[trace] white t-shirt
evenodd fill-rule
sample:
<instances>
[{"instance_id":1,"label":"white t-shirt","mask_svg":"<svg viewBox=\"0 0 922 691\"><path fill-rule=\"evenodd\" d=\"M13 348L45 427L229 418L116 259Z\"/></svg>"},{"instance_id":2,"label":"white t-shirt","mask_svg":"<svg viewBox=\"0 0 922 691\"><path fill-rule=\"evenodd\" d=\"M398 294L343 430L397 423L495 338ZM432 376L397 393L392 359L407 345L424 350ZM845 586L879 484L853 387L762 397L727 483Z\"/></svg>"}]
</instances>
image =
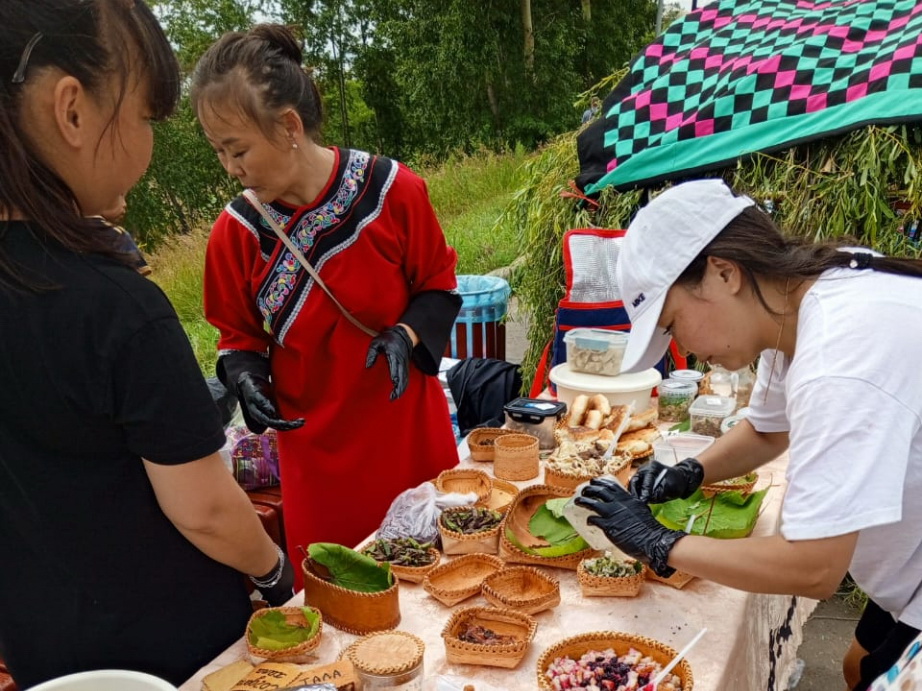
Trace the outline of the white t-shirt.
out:
<instances>
[{"instance_id":1,"label":"white t-shirt","mask_svg":"<svg viewBox=\"0 0 922 691\"><path fill-rule=\"evenodd\" d=\"M916 628L922 628L922 416L922 279L844 267L825 272L806 293L799 308L795 357L791 360L771 349L763 352L751 401L750 423L760 432L790 431L788 486L782 509L782 535L789 540L819 539L860 531L849 573L873 600L899 620ZM776 369L767 390L773 359Z\"/></svg>"}]
</instances>

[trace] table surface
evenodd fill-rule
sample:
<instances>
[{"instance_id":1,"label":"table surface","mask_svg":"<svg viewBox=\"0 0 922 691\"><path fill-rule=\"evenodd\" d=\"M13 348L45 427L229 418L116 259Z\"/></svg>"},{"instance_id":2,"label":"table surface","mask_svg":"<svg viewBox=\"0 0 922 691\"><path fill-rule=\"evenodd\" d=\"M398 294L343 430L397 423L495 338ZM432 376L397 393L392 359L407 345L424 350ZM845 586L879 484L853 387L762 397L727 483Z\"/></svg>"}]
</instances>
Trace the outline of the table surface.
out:
<instances>
[{"instance_id":1,"label":"table surface","mask_svg":"<svg viewBox=\"0 0 922 691\"><path fill-rule=\"evenodd\" d=\"M802 627L817 601L807 599L747 593L696 578L681 590L647 580L637 598L582 597L574 571L551 568L545 570L560 580L561 605L534 615L538 625L534 640L520 665L514 670L472 665L449 665L440 633L451 614L460 607L489 604L479 594L449 608L428 595L420 584L400 583L400 604L402 620L398 628L415 634L426 642L424 690L462 690L464 683L473 683L477 691L536 688L536 665L542 652L564 638L588 631L617 631L643 635L660 641L679 651L704 627L709 630L688 656L694 676L696 691L784 689L793 665ZM785 485L786 454L761 468L757 489L771 485L753 536L770 535L777 530ZM248 656L242 638L181 686L179 691L200 691L204 675ZM315 664L330 663L358 637L324 626ZM492 463L471 462L465 442L459 446L460 467L474 467L491 473ZM540 477L514 485L523 487L541 482ZM303 593L298 593L289 604L303 604Z\"/></svg>"}]
</instances>

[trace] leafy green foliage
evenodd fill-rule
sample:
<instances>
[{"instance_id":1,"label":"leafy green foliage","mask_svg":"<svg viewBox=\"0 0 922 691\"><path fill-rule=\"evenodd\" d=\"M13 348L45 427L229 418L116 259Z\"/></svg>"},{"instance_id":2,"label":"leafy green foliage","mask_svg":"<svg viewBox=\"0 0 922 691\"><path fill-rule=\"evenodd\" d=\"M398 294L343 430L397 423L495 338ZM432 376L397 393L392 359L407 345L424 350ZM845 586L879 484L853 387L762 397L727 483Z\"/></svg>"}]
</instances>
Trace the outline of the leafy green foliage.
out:
<instances>
[{"instance_id":1,"label":"leafy green foliage","mask_svg":"<svg viewBox=\"0 0 922 691\"><path fill-rule=\"evenodd\" d=\"M570 523L563 516L559 507L555 510L549 504L554 500L550 500L538 508L529 521L529 532L536 537L540 537L552 545L564 544L573 540L577 533ZM566 503L566 497L562 503Z\"/></svg>"},{"instance_id":2,"label":"leafy green foliage","mask_svg":"<svg viewBox=\"0 0 922 691\"><path fill-rule=\"evenodd\" d=\"M769 488L745 495L737 491L723 492L715 495L711 498L707 497L699 490L686 499L678 499L662 504L651 505L651 511L660 523L675 530L684 530L691 517L696 517L689 534L728 539L744 537L750 534L757 520L762 502Z\"/></svg>"},{"instance_id":3,"label":"leafy green foliage","mask_svg":"<svg viewBox=\"0 0 922 691\"><path fill-rule=\"evenodd\" d=\"M255 618L249 626L249 640L255 646L262 649L275 651L284 650L298 645L313 638L318 632L321 620L320 615L307 606L301 609L308 625L304 626L288 623L284 613L275 609L271 609L261 616Z\"/></svg>"},{"instance_id":4,"label":"leafy green foliage","mask_svg":"<svg viewBox=\"0 0 922 691\"><path fill-rule=\"evenodd\" d=\"M901 231L904 224L922 218L922 145L922 125L869 126L843 135L797 146L776 154L758 154L711 175L723 177L735 189L761 202L771 201L776 222L785 232L818 240L846 238L894 256L920 258L922 247L907 240ZM522 230L528 252L518 275L517 294L530 322L529 348L523 360L523 379L530 382L543 349L553 335L553 315L565 288L561 244L565 230L592 225L611 229L626 228L646 194L656 194L667 186L622 192L608 188L599 193L598 208L558 196L577 173L575 132L558 137L528 164L527 181L499 221L499 226L512 225ZM609 85L618 82L621 72L606 80Z\"/></svg>"},{"instance_id":5,"label":"leafy green foliage","mask_svg":"<svg viewBox=\"0 0 922 691\"><path fill-rule=\"evenodd\" d=\"M394 581L390 568L390 564L386 562L378 563L371 557L341 545L330 543L312 543L308 549L309 557L315 562L325 567L329 572L332 583L341 587L359 592L380 592L389 589Z\"/></svg>"}]
</instances>

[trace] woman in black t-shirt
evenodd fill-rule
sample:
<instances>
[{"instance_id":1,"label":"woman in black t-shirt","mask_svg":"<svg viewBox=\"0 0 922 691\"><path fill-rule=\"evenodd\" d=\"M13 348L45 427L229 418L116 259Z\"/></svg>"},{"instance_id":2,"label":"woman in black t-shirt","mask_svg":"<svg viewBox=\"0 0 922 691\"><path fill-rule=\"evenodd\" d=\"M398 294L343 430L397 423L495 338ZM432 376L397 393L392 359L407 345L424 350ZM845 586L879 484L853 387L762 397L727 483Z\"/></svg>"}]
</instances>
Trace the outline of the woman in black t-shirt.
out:
<instances>
[{"instance_id":1,"label":"woman in black t-shirt","mask_svg":"<svg viewBox=\"0 0 922 691\"><path fill-rule=\"evenodd\" d=\"M247 498L228 473L217 452L225 441L219 417L172 306L160 290L130 267L92 216L103 213L140 178L149 163L152 146L151 120L168 116L178 100L180 80L175 58L151 11L139 0L5 0L0 5L0 503L0 653L21 688L83 669L120 668L154 673L178 685L243 633L251 608L240 573L255 574L264 598L279 605L292 595L292 567L264 531Z\"/></svg>"}]
</instances>

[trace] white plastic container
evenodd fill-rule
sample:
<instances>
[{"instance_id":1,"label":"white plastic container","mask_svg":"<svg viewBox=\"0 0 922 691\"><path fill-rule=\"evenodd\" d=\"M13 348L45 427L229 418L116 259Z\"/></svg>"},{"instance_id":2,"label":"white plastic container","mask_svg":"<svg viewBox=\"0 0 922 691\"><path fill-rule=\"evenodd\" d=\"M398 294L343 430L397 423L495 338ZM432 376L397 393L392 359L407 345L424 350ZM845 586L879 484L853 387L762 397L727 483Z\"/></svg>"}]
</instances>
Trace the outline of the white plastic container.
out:
<instances>
[{"instance_id":1,"label":"white plastic container","mask_svg":"<svg viewBox=\"0 0 922 691\"><path fill-rule=\"evenodd\" d=\"M623 332L589 328L576 328L563 335L567 353L567 361L571 371L608 376L616 376L620 374L622 362L628 339L627 334Z\"/></svg>"},{"instance_id":2,"label":"white plastic container","mask_svg":"<svg viewBox=\"0 0 922 691\"><path fill-rule=\"evenodd\" d=\"M687 381L693 381L698 385L703 378L705 373L692 369L681 369L679 370L675 370L669 373L669 378L672 379Z\"/></svg>"},{"instance_id":3,"label":"white plastic container","mask_svg":"<svg viewBox=\"0 0 922 691\"><path fill-rule=\"evenodd\" d=\"M580 496L583 489L589 485L589 480L576 487L573 496L564 504L563 515L574 529L593 549L610 551L615 558L628 558L608 538L602 529L588 523L588 518L597 514L593 511L577 505L574 500ZM602 478L612 481L620 487L623 487L615 477L603 474Z\"/></svg>"},{"instance_id":4,"label":"white plastic container","mask_svg":"<svg viewBox=\"0 0 922 691\"><path fill-rule=\"evenodd\" d=\"M732 414L736 407L736 401L734 397L730 397L715 395L704 395L697 398L690 408L690 428L692 433L715 437L722 436L720 426L723 419Z\"/></svg>"},{"instance_id":5,"label":"white plastic container","mask_svg":"<svg viewBox=\"0 0 922 691\"><path fill-rule=\"evenodd\" d=\"M152 675L135 671L115 670L96 670L76 673L53 679L32 687L32 691L178 691L176 687L166 681Z\"/></svg>"},{"instance_id":6,"label":"white plastic container","mask_svg":"<svg viewBox=\"0 0 922 691\"><path fill-rule=\"evenodd\" d=\"M566 403L570 408L575 397L581 394L592 395L601 393L607 397L611 405L626 405L633 403L635 412L641 412L650 408L653 389L661 383L662 377L657 369L653 368L637 373L623 374L613 377L573 372L566 362L553 367L548 378L557 386L557 399Z\"/></svg>"},{"instance_id":7,"label":"white plastic container","mask_svg":"<svg viewBox=\"0 0 922 691\"><path fill-rule=\"evenodd\" d=\"M654 458L663 465L671 466L686 458L697 458L699 454L712 445L715 441L714 437L688 433L682 433L663 437L653 442Z\"/></svg>"}]
</instances>

